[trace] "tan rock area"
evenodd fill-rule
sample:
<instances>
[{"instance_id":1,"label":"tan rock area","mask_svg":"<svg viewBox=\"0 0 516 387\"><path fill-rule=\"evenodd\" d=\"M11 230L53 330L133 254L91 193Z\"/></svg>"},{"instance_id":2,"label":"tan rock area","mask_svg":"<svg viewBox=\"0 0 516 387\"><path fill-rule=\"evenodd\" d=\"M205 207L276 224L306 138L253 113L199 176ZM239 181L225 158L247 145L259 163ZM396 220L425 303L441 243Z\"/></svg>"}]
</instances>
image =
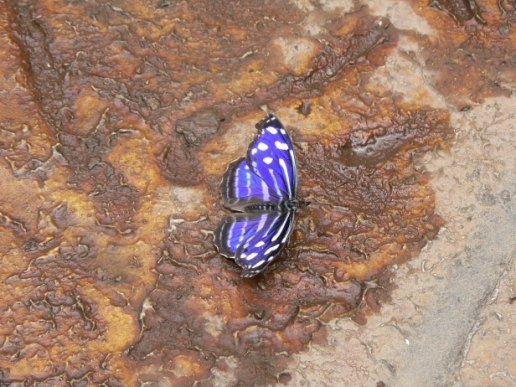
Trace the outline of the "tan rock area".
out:
<instances>
[{"instance_id":1,"label":"tan rock area","mask_svg":"<svg viewBox=\"0 0 516 387\"><path fill-rule=\"evenodd\" d=\"M293 386L452 387L515 386L516 275L515 270L516 110L516 4L513 0L397 1L136 1L0 0L0 386ZM295 226L286 248L265 272L253 278L240 278L241 268L215 251L213 231L228 212L219 195L219 184L228 164L245 154L264 112L274 112L286 126L294 143L299 175L299 198L311 204L297 211Z\"/></svg>"}]
</instances>

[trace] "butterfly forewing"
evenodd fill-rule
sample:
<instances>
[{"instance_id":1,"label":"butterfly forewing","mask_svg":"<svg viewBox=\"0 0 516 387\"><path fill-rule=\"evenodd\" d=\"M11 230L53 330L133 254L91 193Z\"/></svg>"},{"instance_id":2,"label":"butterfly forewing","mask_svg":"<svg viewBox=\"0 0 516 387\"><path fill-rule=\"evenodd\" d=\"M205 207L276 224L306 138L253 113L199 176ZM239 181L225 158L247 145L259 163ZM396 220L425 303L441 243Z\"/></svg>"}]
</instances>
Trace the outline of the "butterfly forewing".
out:
<instances>
[{"instance_id":1,"label":"butterfly forewing","mask_svg":"<svg viewBox=\"0 0 516 387\"><path fill-rule=\"evenodd\" d=\"M295 198L297 191L297 174L293 147L289 136L282 124L274 115L270 114L256 125L259 132L257 138L253 141L249 147L247 155L247 162L253 171L264 180L271 189L277 195L287 199Z\"/></svg>"}]
</instances>

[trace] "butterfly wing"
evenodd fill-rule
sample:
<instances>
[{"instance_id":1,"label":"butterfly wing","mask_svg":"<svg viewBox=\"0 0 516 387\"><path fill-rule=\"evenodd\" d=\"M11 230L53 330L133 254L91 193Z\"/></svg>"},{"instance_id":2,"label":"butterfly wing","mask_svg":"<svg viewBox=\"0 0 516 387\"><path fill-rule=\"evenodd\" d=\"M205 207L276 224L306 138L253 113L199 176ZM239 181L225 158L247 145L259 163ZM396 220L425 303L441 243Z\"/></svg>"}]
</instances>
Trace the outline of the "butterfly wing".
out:
<instances>
[{"instance_id":1,"label":"butterfly wing","mask_svg":"<svg viewBox=\"0 0 516 387\"><path fill-rule=\"evenodd\" d=\"M215 245L220 253L229 258L234 258L237 264L243 268L241 277L253 277L265 269L279 253L285 245L292 230L294 215L293 210L283 213L244 213L227 215L220 223L215 232Z\"/></svg>"},{"instance_id":2,"label":"butterfly wing","mask_svg":"<svg viewBox=\"0 0 516 387\"><path fill-rule=\"evenodd\" d=\"M280 201L281 197L259 176L249 167L245 158L241 158L229 164L228 168L225 173L220 187L220 191L225 207L238 211L242 211L246 206L263 202L274 201Z\"/></svg>"},{"instance_id":3,"label":"butterfly wing","mask_svg":"<svg viewBox=\"0 0 516 387\"><path fill-rule=\"evenodd\" d=\"M269 114L256 125L259 132L256 138L249 147L247 155L247 163L255 174L263 179L275 195L284 198L295 199L297 192L297 173L296 164L293 146L289 136L281 122L273 115L273 114Z\"/></svg>"},{"instance_id":4,"label":"butterfly wing","mask_svg":"<svg viewBox=\"0 0 516 387\"><path fill-rule=\"evenodd\" d=\"M214 243L219 253L229 258L235 258L239 247L254 236L261 232L265 228L274 223L278 213L234 213L226 216L222 219L214 233L215 237Z\"/></svg>"},{"instance_id":5,"label":"butterfly wing","mask_svg":"<svg viewBox=\"0 0 516 387\"><path fill-rule=\"evenodd\" d=\"M273 217L267 217L266 225L259 230L238 247L235 257L235 262L244 269L241 274L242 277L252 277L258 274L266 268L280 252L287 242L293 227L294 215L294 211L290 211L283 213L267 213L259 214L259 218L269 214Z\"/></svg>"}]
</instances>

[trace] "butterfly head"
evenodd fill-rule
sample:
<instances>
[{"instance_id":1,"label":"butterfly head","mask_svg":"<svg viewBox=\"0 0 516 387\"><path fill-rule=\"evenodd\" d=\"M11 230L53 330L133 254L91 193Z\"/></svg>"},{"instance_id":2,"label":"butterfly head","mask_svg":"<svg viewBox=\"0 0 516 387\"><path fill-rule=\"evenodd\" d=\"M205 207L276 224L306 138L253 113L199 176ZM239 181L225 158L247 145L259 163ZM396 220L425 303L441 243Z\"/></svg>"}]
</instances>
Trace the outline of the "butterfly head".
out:
<instances>
[{"instance_id":1,"label":"butterfly head","mask_svg":"<svg viewBox=\"0 0 516 387\"><path fill-rule=\"evenodd\" d=\"M303 208L308 207L311 203L312 202L306 201L297 201L297 208Z\"/></svg>"},{"instance_id":2,"label":"butterfly head","mask_svg":"<svg viewBox=\"0 0 516 387\"><path fill-rule=\"evenodd\" d=\"M282 202L281 204L285 209L286 210L293 210L306 207L311 203L307 201L296 200L298 199L293 199L291 200L287 200Z\"/></svg>"}]
</instances>

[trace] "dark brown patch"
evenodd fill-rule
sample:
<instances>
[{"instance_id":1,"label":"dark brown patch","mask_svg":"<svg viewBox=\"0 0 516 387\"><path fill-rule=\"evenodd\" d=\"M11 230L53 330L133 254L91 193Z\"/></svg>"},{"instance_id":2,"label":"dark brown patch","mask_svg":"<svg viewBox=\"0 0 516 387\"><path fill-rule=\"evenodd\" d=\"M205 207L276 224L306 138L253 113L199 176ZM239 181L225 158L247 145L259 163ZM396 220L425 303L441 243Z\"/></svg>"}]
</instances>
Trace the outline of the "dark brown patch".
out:
<instances>
[{"instance_id":1,"label":"dark brown patch","mask_svg":"<svg viewBox=\"0 0 516 387\"><path fill-rule=\"evenodd\" d=\"M91 133L86 136L76 135L74 107L77 91L77 72L71 71L62 61L66 58L61 57L51 50L51 27L47 25L48 21L38 17L38 6L29 1L11 2L6 12L10 17L12 35L19 45L29 82L39 103L39 111L58 139L55 149L64 160L67 166L74 171L74 177L69 180L70 185L79 187L94 198L98 221L106 232L126 234L132 233L131 218L135 211L139 195L135 189L125 182L124 176L104 160L104 155L108 152L111 145L110 134L118 129L115 123L121 119L115 114L108 112L101 118L96 127L88 128Z\"/></svg>"},{"instance_id":2,"label":"dark brown patch","mask_svg":"<svg viewBox=\"0 0 516 387\"><path fill-rule=\"evenodd\" d=\"M480 8L478 4L475 0L445 0L441 1L437 0L433 0L430 4L440 9L444 9L458 22L465 22L470 20L474 18L480 23L485 24L486 22L482 15Z\"/></svg>"},{"instance_id":3,"label":"dark brown patch","mask_svg":"<svg viewBox=\"0 0 516 387\"><path fill-rule=\"evenodd\" d=\"M311 110L312 103L309 101L304 101L297 107L298 112L306 117L307 116L310 114Z\"/></svg>"},{"instance_id":4,"label":"dark brown patch","mask_svg":"<svg viewBox=\"0 0 516 387\"><path fill-rule=\"evenodd\" d=\"M30 361L33 365L29 374L25 375L23 381L27 383L36 383L42 380L58 383L69 383L75 380L84 378L92 383L99 384L108 382L122 387L122 381L102 366L106 353L98 357L83 349L87 344L101 339L107 332L107 322L99 311L98 300L91 296L91 287L99 289L105 287L104 295L107 301L113 296L112 302L116 303L117 292L115 283L109 284L93 276L92 267L96 256L95 244L92 239L85 235L77 236L70 242L62 240L62 235L54 235L59 242L55 249L33 250L29 251L34 257L26 269L7 278L3 289L9 301L1 306L1 314L7 319L2 330L8 334L3 336L2 357L12 363L19 361ZM45 367L42 363L53 360L50 349L57 346L61 348L61 356L66 356L66 364L59 363L53 368ZM13 382L22 380L10 377L11 366L3 367L4 373L0 379L1 382ZM64 207L59 207L54 212L55 217L66 217ZM24 289L22 296L17 295L20 288ZM41 255L42 250L47 254Z\"/></svg>"},{"instance_id":5,"label":"dark brown patch","mask_svg":"<svg viewBox=\"0 0 516 387\"><path fill-rule=\"evenodd\" d=\"M429 70L434 71L436 75L432 82L442 95L459 110L477 103L482 103L485 98L500 96L510 97L512 91L505 84L516 76L515 42L510 32L516 21L516 13L513 1L502 1L496 6L482 7L479 2L464 0L432 2L430 7L422 0L411 0L414 11L424 17L439 36L438 42L430 39L414 37L424 49L423 59ZM434 6L439 4L449 12L443 12Z\"/></svg>"},{"instance_id":6,"label":"dark brown patch","mask_svg":"<svg viewBox=\"0 0 516 387\"><path fill-rule=\"evenodd\" d=\"M283 373L278 376L278 382L279 382L284 385L288 385L288 383L292 378L293 377L289 374L291 373Z\"/></svg>"}]
</instances>

